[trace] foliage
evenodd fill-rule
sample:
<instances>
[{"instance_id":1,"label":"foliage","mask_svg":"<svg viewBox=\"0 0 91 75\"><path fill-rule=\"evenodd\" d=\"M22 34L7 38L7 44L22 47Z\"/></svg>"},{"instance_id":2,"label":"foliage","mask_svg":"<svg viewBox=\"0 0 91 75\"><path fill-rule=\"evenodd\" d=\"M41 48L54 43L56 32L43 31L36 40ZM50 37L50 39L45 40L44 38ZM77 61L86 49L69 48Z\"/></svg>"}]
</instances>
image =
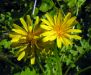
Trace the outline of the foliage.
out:
<instances>
[{"instance_id":1,"label":"foliage","mask_svg":"<svg viewBox=\"0 0 91 75\"><path fill-rule=\"evenodd\" d=\"M2 50L2 46L3 47L7 49L10 49L11 42L9 41L6 40L8 39L4 39L0 41L0 46Z\"/></svg>"},{"instance_id":2,"label":"foliage","mask_svg":"<svg viewBox=\"0 0 91 75\"><path fill-rule=\"evenodd\" d=\"M11 0L6 1L2 0L3 1L0 1L1 6L0 7L0 69L2 72L0 74L5 75L4 73L8 66L10 69L7 75L78 75L83 73L86 71L88 72L91 67L90 63L86 66L86 64L84 64L85 66L79 66L83 63L79 63L83 58L87 57L88 60L87 54L91 53L91 46L90 48L91 42L91 25L90 27L91 21L91 13L90 15L91 9L91 4L86 0L18 0L20 1L16 0L10 1ZM54 27L52 26L48 26L50 22L51 23L52 23L52 19L56 17L53 16L56 16L57 22L60 18L61 20L60 15L64 20L65 16L68 18L65 20L69 20L70 19L67 15L68 12L70 12L72 16L76 16L77 17L76 21L76 25L72 27L74 29L72 30L77 29L82 30L82 33L80 33L79 36L83 37L80 39L82 40L74 40L69 38L71 42L72 41L73 41L73 45L67 46L68 40L67 42L68 37L66 40L66 46L65 44L61 39L62 44L63 43L61 47L59 47L56 41L53 36L49 36L53 32L45 34L41 34L41 33L46 32L52 28ZM45 38L45 35L47 35L46 37L48 37L50 37L46 39L48 42L44 42L43 39ZM59 16L55 15L59 12L60 9L61 13ZM12 40L13 38L15 42L17 39L17 42L13 43ZM11 34L13 35L12 38L9 37L10 35ZM24 46L26 45L27 42L28 44L28 46ZM61 25L61 24L59 21L58 23ZM31 25L29 28L28 26L31 24ZM27 33L26 34L22 33L23 32ZM2 67L4 65L3 69L2 71ZM74 33L76 35L77 35L79 34ZM27 30L28 28L29 30L28 32ZM12 31L16 31L14 32L12 33ZM58 42L59 44L60 46L60 42ZM66 26L69 24L67 22L67 25ZM27 40L26 42L23 41ZM31 17L31 19L28 18ZM62 29L61 27L60 31ZM22 31L21 32L17 32L20 31ZM25 36L26 39L24 39ZM77 39L77 37L74 38ZM48 39L51 40L49 41L48 40ZM83 11L84 8L84 13ZM84 17L85 14L85 19ZM73 18L71 21L72 22ZM63 22L66 23L62 20ZM18 25L13 25L16 24ZM65 29L67 28L62 28ZM37 36L39 37L34 37ZM89 55L90 56L91 58L91 55ZM27 15L27 19L26 17ZM20 18L20 22L19 20ZM19 39L18 37L19 35ZM7 66L6 64L7 62ZM5 66L5 70L4 68Z\"/></svg>"},{"instance_id":3,"label":"foliage","mask_svg":"<svg viewBox=\"0 0 91 75\"><path fill-rule=\"evenodd\" d=\"M34 69L33 70L29 70L31 69L27 67L24 71L21 71L21 73L17 73L13 75L38 75Z\"/></svg>"},{"instance_id":4,"label":"foliage","mask_svg":"<svg viewBox=\"0 0 91 75\"><path fill-rule=\"evenodd\" d=\"M53 1L51 0L42 0L42 2L40 6L39 10L43 12L47 12L49 10L53 8Z\"/></svg>"},{"instance_id":5,"label":"foliage","mask_svg":"<svg viewBox=\"0 0 91 75\"><path fill-rule=\"evenodd\" d=\"M3 31L3 34L6 34L0 37L5 37L5 35L8 34L6 33L10 31L9 30L12 26L13 25L9 25L13 23L12 16L11 18L11 13L9 12L5 12L7 13L1 13L0 16L0 28L3 30L1 31L0 32L1 35Z\"/></svg>"}]
</instances>

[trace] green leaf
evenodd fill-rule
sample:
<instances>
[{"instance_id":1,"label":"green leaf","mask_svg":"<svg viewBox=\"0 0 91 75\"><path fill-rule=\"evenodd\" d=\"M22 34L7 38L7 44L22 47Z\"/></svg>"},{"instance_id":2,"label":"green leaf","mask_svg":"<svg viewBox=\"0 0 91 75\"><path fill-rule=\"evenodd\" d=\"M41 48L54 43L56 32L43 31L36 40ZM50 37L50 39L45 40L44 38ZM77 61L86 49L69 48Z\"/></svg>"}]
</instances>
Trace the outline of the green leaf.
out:
<instances>
[{"instance_id":1,"label":"green leaf","mask_svg":"<svg viewBox=\"0 0 91 75\"><path fill-rule=\"evenodd\" d=\"M86 0L78 0L77 4L78 6L78 8L80 8Z\"/></svg>"},{"instance_id":2,"label":"green leaf","mask_svg":"<svg viewBox=\"0 0 91 75\"><path fill-rule=\"evenodd\" d=\"M20 72L13 74L16 75L40 75L38 74L37 74L35 69L31 70L29 70L31 69L27 67L27 68L24 69L26 70L23 70Z\"/></svg>"},{"instance_id":3,"label":"green leaf","mask_svg":"<svg viewBox=\"0 0 91 75\"><path fill-rule=\"evenodd\" d=\"M29 69L31 68L26 68L24 72L23 70L20 75L38 75L34 69L32 70Z\"/></svg>"},{"instance_id":4,"label":"green leaf","mask_svg":"<svg viewBox=\"0 0 91 75\"><path fill-rule=\"evenodd\" d=\"M78 51L70 50L71 54L74 56L76 56L78 53Z\"/></svg>"},{"instance_id":5,"label":"green leaf","mask_svg":"<svg viewBox=\"0 0 91 75\"><path fill-rule=\"evenodd\" d=\"M76 4L77 0L65 0L69 3L67 3L70 8L74 7Z\"/></svg>"},{"instance_id":6,"label":"green leaf","mask_svg":"<svg viewBox=\"0 0 91 75\"><path fill-rule=\"evenodd\" d=\"M20 71L19 73L15 73L14 75L20 75Z\"/></svg>"},{"instance_id":7,"label":"green leaf","mask_svg":"<svg viewBox=\"0 0 91 75\"><path fill-rule=\"evenodd\" d=\"M84 49L82 47L78 46L77 47L76 46L77 50L80 54L84 53Z\"/></svg>"},{"instance_id":8,"label":"green leaf","mask_svg":"<svg viewBox=\"0 0 91 75\"><path fill-rule=\"evenodd\" d=\"M52 0L45 0L47 1L42 1L41 5L40 6L39 10L43 12L47 12L48 10L52 9L53 5L53 4Z\"/></svg>"},{"instance_id":9,"label":"green leaf","mask_svg":"<svg viewBox=\"0 0 91 75\"><path fill-rule=\"evenodd\" d=\"M11 43L12 42L5 40L7 39L5 39L1 41L0 44L2 46L4 46L4 48L8 48L9 50Z\"/></svg>"},{"instance_id":10,"label":"green leaf","mask_svg":"<svg viewBox=\"0 0 91 75\"><path fill-rule=\"evenodd\" d=\"M36 6L34 13L33 17L34 16L38 15L39 10Z\"/></svg>"},{"instance_id":11,"label":"green leaf","mask_svg":"<svg viewBox=\"0 0 91 75\"><path fill-rule=\"evenodd\" d=\"M51 72L49 64L46 64L45 66L46 68L45 75L51 75Z\"/></svg>"},{"instance_id":12,"label":"green leaf","mask_svg":"<svg viewBox=\"0 0 91 75\"><path fill-rule=\"evenodd\" d=\"M43 12L45 12L49 10L48 7L49 7L47 3L43 2L40 7L39 9Z\"/></svg>"},{"instance_id":13,"label":"green leaf","mask_svg":"<svg viewBox=\"0 0 91 75\"><path fill-rule=\"evenodd\" d=\"M82 48L88 49L86 48L90 48L89 41L85 40L82 40L80 41Z\"/></svg>"}]
</instances>

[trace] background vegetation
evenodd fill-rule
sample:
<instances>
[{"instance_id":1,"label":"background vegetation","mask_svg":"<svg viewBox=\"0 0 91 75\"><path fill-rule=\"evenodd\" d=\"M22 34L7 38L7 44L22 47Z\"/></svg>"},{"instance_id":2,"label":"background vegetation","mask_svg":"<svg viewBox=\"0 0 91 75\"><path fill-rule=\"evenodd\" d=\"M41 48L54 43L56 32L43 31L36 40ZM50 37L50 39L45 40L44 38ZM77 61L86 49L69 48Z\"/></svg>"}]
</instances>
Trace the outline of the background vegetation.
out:
<instances>
[{"instance_id":1,"label":"background vegetation","mask_svg":"<svg viewBox=\"0 0 91 75\"><path fill-rule=\"evenodd\" d=\"M0 0L0 74L3 75L61 75L60 69L60 60L63 64L62 65L62 69L63 75L91 75L90 69L91 71L91 1L89 0L11 0ZM82 33L79 35L82 36L82 40L80 41L75 41L76 44L73 46L66 49L65 47L62 47L62 49L57 49L54 56L47 56L45 61L45 59L42 59L38 61L40 62L33 64L35 65L31 65L26 61L25 63L22 59L22 61L17 61L16 57L14 55L15 49L11 47L11 44L10 39L8 35L10 33L13 26L11 25L14 23L18 23L20 17L25 17L27 14L31 16L31 18L35 17L36 16L43 17L43 15L47 12L48 12L52 15L53 15L60 9L65 15L67 12L71 12L73 14L71 15L77 16L77 20L79 23L77 26L77 28L82 30ZM37 1L36 3L34 2ZM60 55L62 54L63 56ZM34 6L35 4L35 8Z\"/></svg>"}]
</instances>

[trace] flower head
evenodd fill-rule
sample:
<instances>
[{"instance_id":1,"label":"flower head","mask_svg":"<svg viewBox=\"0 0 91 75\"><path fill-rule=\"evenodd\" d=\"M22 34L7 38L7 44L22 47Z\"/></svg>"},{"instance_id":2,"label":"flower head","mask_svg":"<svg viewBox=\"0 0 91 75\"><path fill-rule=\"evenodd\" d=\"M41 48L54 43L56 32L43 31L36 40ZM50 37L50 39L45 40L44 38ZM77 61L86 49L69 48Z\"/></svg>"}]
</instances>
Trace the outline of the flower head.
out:
<instances>
[{"instance_id":1,"label":"flower head","mask_svg":"<svg viewBox=\"0 0 91 75\"><path fill-rule=\"evenodd\" d=\"M41 27L41 28L45 29L45 32L41 34L43 35L41 36L44 36L43 40L44 42L51 41L55 40L56 38L58 48L61 48L62 44L66 45L64 46L72 45L72 39L76 39L80 40L82 38L75 33L81 33L81 30L77 29L74 29L74 25L77 23L75 15L74 17L71 17L71 13L68 13L64 18L63 15L62 16L61 12L58 12L55 16L54 14L54 17L52 17L47 13L46 15L45 13L46 19L42 19L43 24L42 22Z\"/></svg>"},{"instance_id":2,"label":"flower head","mask_svg":"<svg viewBox=\"0 0 91 75\"><path fill-rule=\"evenodd\" d=\"M18 26L20 25L14 24L13 23L14 28L11 30L14 32L9 34L12 39L11 42L12 44L16 44L19 49L19 51L17 53L18 57L17 60L19 61L23 58L27 56L28 57L30 57L31 63L32 64L34 64L35 57L34 54L34 48L32 47L36 46L37 42L38 39L41 32L40 29L34 30L36 29L36 25L37 25L39 21L39 17L36 17L36 19L34 23L32 21L29 15L28 14L25 22L24 18L20 18L20 21L22 25L22 27Z\"/></svg>"}]
</instances>

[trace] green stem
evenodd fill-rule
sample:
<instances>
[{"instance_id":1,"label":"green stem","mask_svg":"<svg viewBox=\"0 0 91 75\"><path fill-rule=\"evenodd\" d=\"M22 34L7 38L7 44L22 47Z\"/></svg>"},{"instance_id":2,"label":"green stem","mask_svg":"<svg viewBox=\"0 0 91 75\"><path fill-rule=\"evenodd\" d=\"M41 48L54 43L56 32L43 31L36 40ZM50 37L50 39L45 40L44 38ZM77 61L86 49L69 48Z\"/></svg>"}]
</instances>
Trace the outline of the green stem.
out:
<instances>
[{"instance_id":1,"label":"green stem","mask_svg":"<svg viewBox=\"0 0 91 75\"><path fill-rule=\"evenodd\" d=\"M62 6L57 0L57 3L60 8L63 15L65 16L65 14L62 8Z\"/></svg>"},{"instance_id":2,"label":"green stem","mask_svg":"<svg viewBox=\"0 0 91 75\"><path fill-rule=\"evenodd\" d=\"M59 69L59 75L62 75L62 64L58 63L60 64Z\"/></svg>"},{"instance_id":3,"label":"green stem","mask_svg":"<svg viewBox=\"0 0 91 75\"><path fill-rule=\"evenodd\" d=\"M78 5L78 1L76 1L76 5L77 3L76 8L76 17L78 14L79 10Z\"/></svg>"},{"instance_id":4,"label":"green stem","mask_svg":"<svg viewBox=\"0 0 91 75\"><path fill-rule=\"evenodd\" d=\"M31 9L30 7L23 16L23 17L26 16Z\"/></svg>"},{"instance_id":5,"label":"green stem","mask_svg":"<svg viewBox=\"0 0 91 75\"><path fill-rule=\"evenodd\" d=\"M64 74L65 75L67 75L69 71L71 68L71 66L69 67L68 68Z\"/></svg>"},{"instance_id":6,"label":"green stem","mask_svg":"<svg viewBox=\"0 0 91 75\"><path fill-rule=\"evenodd\" d=\"M42 72L44 73L45 72L41 64L39 63L38 63Z\"/></svg>"},{"instance_id":7,"label":"green stem","mask_svg":"<svg viewBox=\"0 0 91 75\"><path fill-rule=\"evenodd\" d=\"M38 62L38 64L40 68L43 73L45 72L41 64L39 63L41 62L39 58L35 60L39 61ZM37 58L38 56L38 51L36 49L35 54Z\"/></svg>"},{"instance_id":8,"label":"green stem","mask_svg":"<svg viewBox=\"0 0 91 75\"><path fill-rule=\"evenodd\" d=\"M76 75L78 75L82 72L87 71L85 70L91 69L91 66L89 66L85 68L80 70L81 71L78 71Z\"/></svg>"},{"instance_id":9,"label":"green stem","mask_svg":"<svg viewBox=\"0 0 91 75\"><path fill-rule=\"evenodd\" d=\"M57 46L56 46L54 51L55 55L55 56L57 60L58 71L58 75L62 75L62 63L60 63L60 58L58 54Z\"/></svg>"}]
</instances>

